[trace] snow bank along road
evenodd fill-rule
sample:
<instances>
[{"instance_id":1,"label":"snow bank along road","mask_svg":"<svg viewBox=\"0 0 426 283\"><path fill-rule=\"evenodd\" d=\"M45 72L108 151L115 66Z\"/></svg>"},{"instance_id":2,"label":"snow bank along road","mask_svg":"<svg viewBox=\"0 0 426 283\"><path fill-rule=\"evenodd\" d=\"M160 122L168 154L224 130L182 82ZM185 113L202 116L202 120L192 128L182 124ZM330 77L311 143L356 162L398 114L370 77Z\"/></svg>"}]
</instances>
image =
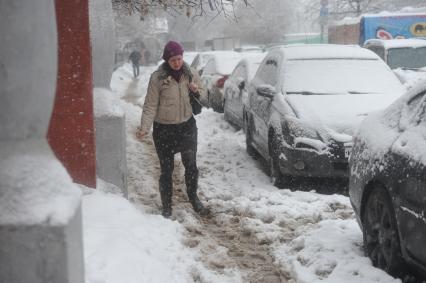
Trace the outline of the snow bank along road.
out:
<instances>
[{"instance_id":1,"label":"snow bank along road","mask_svg":"<svg viewBox=\"0 0 426 283\"><path fill-rule=\"evenodd\" d=\"M223 116L206 108L196 118L199 131L198 162L200 173L199 196L213 212L211 217L202 219L194 213L186 197L182 163L178 154L175 158L173 212L172 220L159 220L159 225L179 224L185 232L182 241L185 247L195 252L202 266L211 273L192 272L188 282L333 282L337 283L364 282L402 282L373 267L369 259L362 255L362 235L354 217L348 198L341 195L323 195L315 192L315 187L307 188L302 191L280 190L273 186L259 164L246 154L244 133L236 130L223 120ZM159 214L161 207L158 189L159 164L151 137L142 142L137 141L134 134L140 121L141 109L149 76L155 68L144 68L138 81L132 81L130 68L126 64L114 73L111 86L116 95L122 98L121 103L126 113L127 141L127 153L129 173L129 199L137 207L143 208L143 213Z\"/></svg>"}]
</instances>

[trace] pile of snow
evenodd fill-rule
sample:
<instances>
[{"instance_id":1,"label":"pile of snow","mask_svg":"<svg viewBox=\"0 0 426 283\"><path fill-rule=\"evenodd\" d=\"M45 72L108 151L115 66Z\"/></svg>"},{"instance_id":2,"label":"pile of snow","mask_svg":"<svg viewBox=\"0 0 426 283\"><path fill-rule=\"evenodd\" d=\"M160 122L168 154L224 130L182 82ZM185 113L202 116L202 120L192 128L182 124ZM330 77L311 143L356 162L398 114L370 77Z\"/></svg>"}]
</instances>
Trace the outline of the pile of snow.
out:
<instances>
[{"instance_id":1,"label":"pile of snow","mask_svg":"<svg viewBox=\"0 0 426 283\"><path fill-rule=\"evenodd\" d=\"M121 117L125 114L119 105L119 101L117 97L113 95L110 90L102 88L94 88L93 94L94 100L94 111L95 117L99 117L103 116L110 117Z\"/></svg>"},{"instance_id":2,"label":"pile of snow","mask_svg":"<svg viewBox=\"0 0 426 283\"><path fill-rule=\"evenodd\" d=\"M397 283L402 281L385 274L383 271L373 267L370 260L362 255L362 235L356 223L352 220L325 220L320 222L317 226L293 240L287 245L282 246L276 252L278 261L291 264L291 271L296 282L301 283L353 283L366 282Z\"/></svg>"},{"instance_id":3,"label":"pile of snow","mask_svg":"<svg viewBox=\"0 0 426 283\"><path fill-rule=\"evenodd\" d=\"M111 193L103 193L102 183L101 181L99 187L83 197L83 211L86 283L95 283L106 282L110 283L177 282L226 282L227 280L206 269L202 264L197 261L197 253L182 244L185 232L183 227L177 222L168 220L159 215L149 215L141 208L137 209L129 201L118 195Z\"/></svg>"},{"instance_id":4,"label":"pile of snow","mask_svg":"<svg viewBox=\"0 0 426 283\"><path fill-rule=\"evenodd\" d=\"M44 223L51 225L66 225L74 215L81 201L81 192L78 188L72 181L63 165L55 158L50 148L45 141L30 140L30 141L15 142L13 145L9 143L0 143L0 225L32 225Z\"/></svg>"},{"instance_id":5,"label":"pile of snow","mask_svg":"<svg viewBox=\"0 0 426 283\"><path fill-rule=\"evenodd\" d=\"M403 84L410 84L414 83L418 80L425 79L426 77L426 67L420 69L416 71L412 70L404 70L400 68L395 69L393 70L399 79Z\"/></svg>"}]
</instances>

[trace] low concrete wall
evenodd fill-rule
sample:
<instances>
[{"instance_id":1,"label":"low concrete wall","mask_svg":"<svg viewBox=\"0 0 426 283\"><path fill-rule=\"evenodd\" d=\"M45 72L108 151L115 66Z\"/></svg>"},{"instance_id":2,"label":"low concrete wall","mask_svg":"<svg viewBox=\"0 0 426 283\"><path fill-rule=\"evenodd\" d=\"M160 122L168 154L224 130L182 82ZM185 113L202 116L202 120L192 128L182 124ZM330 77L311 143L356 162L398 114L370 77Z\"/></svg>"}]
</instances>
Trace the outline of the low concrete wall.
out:
<instances>
[{"instance_id":1,"label":"low concrete wall","mask_svg":"<svg viewBox=\"0 0 426 283\"><path fill-rule=\"evenodd\" d=\"M127 197L127 175L125 118L124 111L120 108L118 98L115 98L112 92L107 89L95 88L94 91L95 117L96 148L97 170L98 177L121 188L124 196Z\"/></svg>"},{"instance_id":2,"label":"low concrete wall","mask_svg":"<svg viewBox=\"0 0 426 283\"><path fill-rule=\"evenodd\" d=\"M82 271L84 270L82 234L81 228L82 224L81 208L79 206L75 214L66 225L57 226L40 223L33 225L4 225L0 226L0 243L8 243L0 245L0 281L6 283L43 283L50 282L73 283L80 283L84 282L84 275Z\"/></svg>"}]
</instances>

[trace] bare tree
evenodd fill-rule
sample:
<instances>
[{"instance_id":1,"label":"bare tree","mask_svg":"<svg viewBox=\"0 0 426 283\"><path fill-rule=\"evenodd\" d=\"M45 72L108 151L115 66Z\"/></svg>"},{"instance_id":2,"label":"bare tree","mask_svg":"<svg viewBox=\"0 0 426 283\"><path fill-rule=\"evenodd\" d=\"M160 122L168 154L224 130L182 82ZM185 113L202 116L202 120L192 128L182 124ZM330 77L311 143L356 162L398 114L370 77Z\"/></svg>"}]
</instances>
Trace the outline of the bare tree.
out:
<instances>
[{"instance_id":1,"label":"bare tree","mask_svg":"<svg viewBox=\"0 0 426 283\"><path fill-rule=\"evenodd\" d=\"M207 15L212 12L219 14L223 14L228 15L228 12L233 5L235 0L112 0L113 6L116 11L122 14L131 15L135 13L139 13L142 19L151 12L160 8L172 14L183 14L189 17L199 17ZM249 0L242 0L247 5Z\"/></svg>"}]
</instances>

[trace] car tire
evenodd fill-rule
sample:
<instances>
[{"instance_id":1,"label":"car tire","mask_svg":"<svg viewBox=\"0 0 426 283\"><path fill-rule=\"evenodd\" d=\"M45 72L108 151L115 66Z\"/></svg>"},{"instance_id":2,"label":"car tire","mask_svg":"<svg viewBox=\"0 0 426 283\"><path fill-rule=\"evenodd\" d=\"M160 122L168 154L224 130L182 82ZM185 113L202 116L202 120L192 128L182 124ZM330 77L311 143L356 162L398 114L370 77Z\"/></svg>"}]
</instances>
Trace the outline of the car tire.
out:
<instances>
[{"instance_id":1,"label":"car tire","mask_svg":"<svg viewBox=\"0 0 426 283\"><path fill-rule=\"evenodd\" d=\"M281 172L279 166L279 154L278 139L276 136L272 136L272 138L269 142L269 152L270 156L269 161L269 173L271 181L271 183L275 186L280 188L284 185L285 177Z\"/></svg>"},{"instance_id":2,"label":"car tire","mask_svg":"<svg viewBox=\"0 0 426 283\"><path fill-rule=\"evenodd\" d=\"M244 123L244 127L246 140L246 151L250 157L251 156L254 157L256 153L254 148L252 145L252 140L250 126L248 117L245 115Z\"/></svg>"},{"instance_id":3,"label":"car tire","mask_svg":"<svg viewBox=\"0 0 426 283\"><path fill-rule=\"evenodd\" d=\"M400 276L404 268L404 261L402 257L399 237L395 214L389 194L384 187L380 186L374 189L370 194L366 202L362 221L363 225L363 234L365 254L371 259L374 266L384 270L393 276Z\"/></svg>"}]
</instances>

